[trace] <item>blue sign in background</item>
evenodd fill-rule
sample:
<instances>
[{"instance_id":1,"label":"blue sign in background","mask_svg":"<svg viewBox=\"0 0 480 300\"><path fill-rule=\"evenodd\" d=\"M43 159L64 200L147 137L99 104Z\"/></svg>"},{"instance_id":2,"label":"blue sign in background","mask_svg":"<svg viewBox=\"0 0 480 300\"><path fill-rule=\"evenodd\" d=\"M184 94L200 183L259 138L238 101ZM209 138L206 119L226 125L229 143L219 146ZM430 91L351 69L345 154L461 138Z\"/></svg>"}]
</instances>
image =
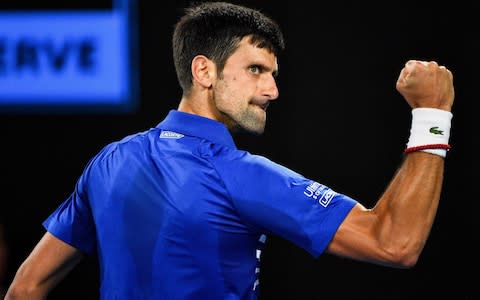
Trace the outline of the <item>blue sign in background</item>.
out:
<instances>
[{"instance_id":1,"label":"blue sign in background","mask_svg":"<svg viewBox=\"0 0 480 300\"><path fill-rule=\"evenodd\" d=\"M99 110L124 111L132 110L136 104L136 73L134 59L134 27L128 16L127 12L120 9L113 10L19 12L8 12L0 13L0 110L9 111L30 111L34 110L63 111Z\"/></svg>"}]
</instances>

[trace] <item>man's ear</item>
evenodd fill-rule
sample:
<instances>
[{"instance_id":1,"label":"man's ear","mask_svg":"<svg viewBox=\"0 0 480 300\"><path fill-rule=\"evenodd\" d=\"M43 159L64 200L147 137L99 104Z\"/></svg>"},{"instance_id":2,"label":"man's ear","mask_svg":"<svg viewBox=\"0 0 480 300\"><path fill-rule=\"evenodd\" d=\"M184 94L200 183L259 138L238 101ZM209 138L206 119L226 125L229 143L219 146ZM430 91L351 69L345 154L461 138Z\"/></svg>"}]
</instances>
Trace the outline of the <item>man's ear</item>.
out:
<instances>
[{"instance_id":1,"label":"man's ear","mask_svg":"<svg viewBox=\"0 0 480 300\"><path fill-rule=\"evenodd\" d=\"M213 62L204 55L198 55L193 58L191 66L192 76L193 76L193 80L203 87L208 88L212 86L212 82L215 77L215 66Z\"/></svg>"}]
</instances>

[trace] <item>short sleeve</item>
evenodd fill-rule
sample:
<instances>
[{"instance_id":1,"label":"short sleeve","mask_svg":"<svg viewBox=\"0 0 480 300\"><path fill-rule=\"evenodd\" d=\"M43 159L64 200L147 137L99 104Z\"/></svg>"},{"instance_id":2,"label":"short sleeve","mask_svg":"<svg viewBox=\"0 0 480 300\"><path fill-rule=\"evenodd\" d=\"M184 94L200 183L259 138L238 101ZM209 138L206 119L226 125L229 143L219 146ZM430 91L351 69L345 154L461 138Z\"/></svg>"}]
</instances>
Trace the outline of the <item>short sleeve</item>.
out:
<instances>
[{"instance_id":1,"label":"short sleeve","mask_svg":"<svg viewBox=\"0 0 480 300\"><path fill-rule=\"evenodd\" d=\"M226 153L215 160L216 167L230 195L240 217L246 221L251 226L263 231L275 234L288 240L307 251L315 257L321 254L333 237L338 228L355 204L355 200L345 195L341 194L322 184L299 174L262 156L252 155L247 152L240 154L238 150L231 153Z\"/></svg>"},{"instance_id":2,"label":"short sleeve","mask_svg":"<svg viewBox=\"0 0 480 300\"><path fill-rule=\"evenodd\" d=\"M90 174L94 171L96 159L94 158L89 162L78 180L72 193L42 224L47 231L56 237L85 253L91 254L95 251L96 245L96 239L94 223L88 197L88 188L90 178Z\"/></svg>"}]
</instances>

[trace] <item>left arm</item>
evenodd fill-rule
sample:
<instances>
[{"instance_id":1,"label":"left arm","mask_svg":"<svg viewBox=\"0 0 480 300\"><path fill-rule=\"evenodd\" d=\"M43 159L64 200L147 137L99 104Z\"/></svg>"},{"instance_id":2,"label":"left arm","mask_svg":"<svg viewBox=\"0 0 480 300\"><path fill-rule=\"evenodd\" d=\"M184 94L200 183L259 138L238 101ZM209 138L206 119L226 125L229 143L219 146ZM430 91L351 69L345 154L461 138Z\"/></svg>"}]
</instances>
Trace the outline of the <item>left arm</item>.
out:
<instances>
[{"instance_id":1,"label":"left arm","mask_svg":"<svg viewBox=\"0 0 480 300\"><path fill-rule=\"evenodd\" d=\"M77 249L59 239L47 232L42 238L31 253L19 268L6 294L5 300L23 299L34 300L46 299L49 292L54 287L78 264L84 255Z\"/></svg>"}]
</instances>

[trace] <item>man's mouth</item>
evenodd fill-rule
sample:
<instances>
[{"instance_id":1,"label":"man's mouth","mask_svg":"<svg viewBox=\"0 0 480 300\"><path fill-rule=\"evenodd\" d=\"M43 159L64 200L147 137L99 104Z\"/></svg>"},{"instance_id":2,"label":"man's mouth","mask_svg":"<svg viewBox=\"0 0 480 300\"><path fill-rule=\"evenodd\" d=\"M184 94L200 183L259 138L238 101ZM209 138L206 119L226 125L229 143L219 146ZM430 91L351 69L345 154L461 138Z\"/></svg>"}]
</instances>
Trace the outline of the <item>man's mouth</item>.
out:
<instances>
[{"instance_id":1,"label":"man's mouth","mask_svg":"<svg viewBox=\"0 0 480 300\"><path fill-rule=\"evenodd\" d=\"M259 107L263 110L266 111L269 105L269 102L268 101L262 104L260 104L256 103L258 104L253 103L253 105L255 105Z\"/></svg>"}]
</instances>

